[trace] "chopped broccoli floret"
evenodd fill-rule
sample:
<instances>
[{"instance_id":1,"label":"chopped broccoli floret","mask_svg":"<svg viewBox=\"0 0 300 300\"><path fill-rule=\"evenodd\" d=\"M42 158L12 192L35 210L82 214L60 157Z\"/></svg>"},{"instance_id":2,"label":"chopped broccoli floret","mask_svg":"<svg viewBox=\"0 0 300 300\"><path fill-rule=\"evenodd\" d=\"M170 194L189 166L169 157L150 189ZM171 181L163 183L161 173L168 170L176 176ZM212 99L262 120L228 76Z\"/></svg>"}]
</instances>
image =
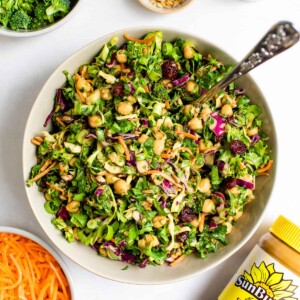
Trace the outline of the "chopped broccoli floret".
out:
<instances>
[{"instance_id":1,"label":"chopped broccoli floret","mask_svg":"<svg viewBox=\"0 0 300 300\"><path fill-rule=\"evenodd\" d=\"M7 27L8 23L10 18L11 12L7 11L4 9L0 7L0 24L1 24L5 27Z\"/></svg>"},{"instance_id":2,"label":"chopped broccoli floret","mask_svg":"<svg viewBox=\"0 0 300 300\"><path fill-rule=\"evenodd\" d=\"M9 26L14 30L20 30L24 29L27 30L31 22L31 19L25 11L21 10L17 10L11 17L9 21Z\"/></svg>"},{"instance_id":3,"label":"chopped broccoli floret","mask_svg":"<svg viewBox=\"0 0 300 300\"><path fill-rule=\"evenodd\" d=\"M51 4L46 10L47 17L48 16L52 16L58 13L60 13L65 14L69 12L70 8L70 1L68 0L52 0L51 3Z\"/></svg>"},{"instance_id":4,"label":"chopped broccoli floret","mask_svg":"<svg viewBox=\"0 0 300 300\"><path fill-rule=\"evenodd\" d=\"M33 30L40 29L60 19L66 15L71 9L74 0L0 0L0 26L14 30Z\"/></svg>"}]
</instances>

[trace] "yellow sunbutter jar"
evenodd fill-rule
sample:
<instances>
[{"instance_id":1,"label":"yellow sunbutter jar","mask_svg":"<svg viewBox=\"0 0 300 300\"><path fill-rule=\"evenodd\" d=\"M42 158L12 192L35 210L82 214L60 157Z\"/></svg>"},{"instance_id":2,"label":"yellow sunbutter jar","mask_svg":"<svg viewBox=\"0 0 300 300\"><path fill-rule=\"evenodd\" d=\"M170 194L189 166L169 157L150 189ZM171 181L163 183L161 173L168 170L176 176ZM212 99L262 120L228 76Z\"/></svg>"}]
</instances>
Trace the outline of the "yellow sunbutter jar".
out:
<instances>
[{"instance_id":1,"label":"yellow sunbutter jar","mask_svg":"<svg viewBox=\"0 0 300 300\"><path fill-rule=\"evenodd\" d=\"M253 249L218 298L218 300L253 300L257 299L262 300L300 300L300 227L296 225L286 218L280 215L270 228L268 233L264 234L260 239L258 243Z\"/></svg>"}]
</instances>

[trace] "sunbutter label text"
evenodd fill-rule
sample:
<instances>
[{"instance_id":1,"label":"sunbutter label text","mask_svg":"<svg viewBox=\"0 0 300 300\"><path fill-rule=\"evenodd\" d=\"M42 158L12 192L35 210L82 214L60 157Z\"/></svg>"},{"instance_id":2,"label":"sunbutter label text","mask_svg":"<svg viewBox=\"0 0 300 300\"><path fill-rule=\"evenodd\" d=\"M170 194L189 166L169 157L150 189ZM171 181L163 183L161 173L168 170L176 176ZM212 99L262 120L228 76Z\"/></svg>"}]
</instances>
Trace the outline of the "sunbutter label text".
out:
<instances>
[{"instance_id":1,"label":"sunbutter label text","mask_svg":"<svg viewBox=\"0 0 300 300\"><path fill-rule=\"evenodd\" d=\"M256 286L247 281L243 275L240 275L237 279L235 283L235 286L239 287L246 291L252 295L256 297L256 299L269 300L273 300L273 298L268 296L266 290L263 288L259 286Z\"/></svg>"}]
</instances>

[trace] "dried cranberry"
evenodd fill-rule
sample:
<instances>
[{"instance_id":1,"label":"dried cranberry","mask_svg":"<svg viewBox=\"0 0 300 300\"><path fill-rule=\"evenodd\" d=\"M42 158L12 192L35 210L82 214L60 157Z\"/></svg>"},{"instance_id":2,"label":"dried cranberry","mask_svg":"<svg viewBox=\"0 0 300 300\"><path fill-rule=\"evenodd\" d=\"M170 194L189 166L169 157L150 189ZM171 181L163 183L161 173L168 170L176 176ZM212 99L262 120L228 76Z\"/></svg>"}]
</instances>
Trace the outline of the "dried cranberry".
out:
<instances>
[{"instance_id":1,"label":"dried cranberry","mask_svg":"<svg viewBox=\"0 0 300 300\"><path fill-rule=\"evenodd\" d=\"M187 231L183 231L185 232L182 232L176 235L177 240L183 243L186 241L189 235L189 232Z\"/></svg>"},{"instance_id":2,"label":"dried cranberry","mask_svg":"<svg viewBox=\"0 0 300 300\"><path fill-rule=\"evenodd\" d=\"M247 146L242 142L238 140L233 140L230 144L230 148L233 153L238 154L242 154L247 151Z\"/></svg>"},{"instance_id":3,"label":"dried cranberry","mask_svg":"<svg viewBox=\"0 0 300 300\"><path fill-rule=\"evenodd\" d=\"M117 97L123 97L124 95L124 85L122 83L118 82L116 82L112 87L112 94Z\"/></svg>"},{"instance_id":4,"label":"dried cranberry","mask_svg":"<svg viewBox=\"0 0 300 300\"><path fill-rule=\"evenodd\" d=\"M162 73L164 78L172 80L176 78L178 74L178 68L176 62L168 60L162 64Z\"/></svg>"},{"instance_id":5,"label":"dried cranberry","mask_svg":"<svg viewBox=\"0 0 300 300\"><path fill-rule=\"evenodd\" d=\"M180 220L183 222L190 222L196 218L196 214L194 213L190 207L186 206L182 209L182 210L179 216Z\"/></svg>"}]
</instances>

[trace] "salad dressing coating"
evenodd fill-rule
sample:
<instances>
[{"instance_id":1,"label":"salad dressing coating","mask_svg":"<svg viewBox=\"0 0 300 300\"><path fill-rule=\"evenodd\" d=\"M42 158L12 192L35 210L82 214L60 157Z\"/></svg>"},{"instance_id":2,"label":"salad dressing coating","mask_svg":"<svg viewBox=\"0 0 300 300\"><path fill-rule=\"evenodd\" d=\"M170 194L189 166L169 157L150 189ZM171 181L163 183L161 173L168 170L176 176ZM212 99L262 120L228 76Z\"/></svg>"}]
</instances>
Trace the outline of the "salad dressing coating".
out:
<instances>
[{"instance_id":1,"label":"salad dressing coating","mask_svg":"<svg viewBox=\"0 0 300 300\"><path fill-rule=\"evenodd\" d=\"M231 70L231 66L225 66L210 55L204 56L189 42L181 39L164 43L162 32L149 32L142 40L124 35L127 40L121 47L117 46L117 37L109 41L91 63L82 65L74 75L65 71L66 83L57 90L54 106L44 125L52 120L53 128L51 132L43 131L43 137L34 137L31 142L37 146L37 164L32 168L28 184L36 183L39 189L45 196L45 211L54 215L52 222L62 233L68 242L78 241L95 249L100 255L144 267L149 264L178 263L186 256L195 253L201 258L206 258L209 253L216 251L219 244L227 245L227 237L237 220L242 217L245 205L254 199L255 175L267 175L272 163L266 135L261 131L260 108L252 103L243 90L237 89L232 84L199 108L190 104Z\"/></svg>"}]
</instances>

